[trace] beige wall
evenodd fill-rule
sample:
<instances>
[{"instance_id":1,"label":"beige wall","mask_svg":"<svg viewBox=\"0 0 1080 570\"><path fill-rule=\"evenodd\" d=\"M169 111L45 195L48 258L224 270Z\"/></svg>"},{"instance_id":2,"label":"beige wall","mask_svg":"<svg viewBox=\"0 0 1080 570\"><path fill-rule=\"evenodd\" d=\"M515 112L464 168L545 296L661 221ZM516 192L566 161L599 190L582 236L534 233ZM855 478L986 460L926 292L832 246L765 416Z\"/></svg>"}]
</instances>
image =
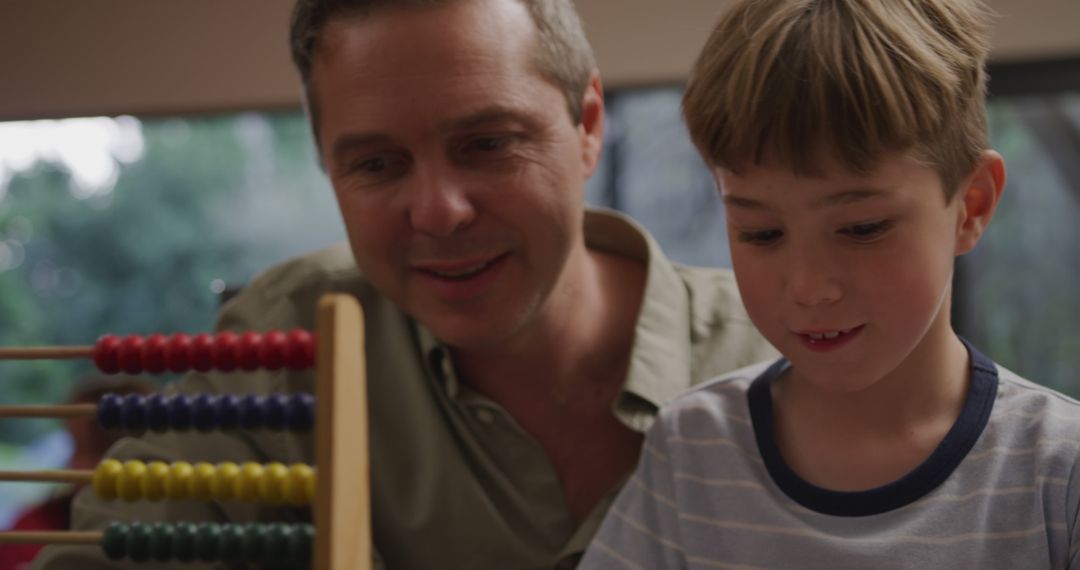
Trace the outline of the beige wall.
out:
<instances>
[{"instance_id":1,"label":"beige wall","mask_svg":"<svg viewBox=\"0 0 1080 570\"><path fill-rule=\"evenodd\" d=\"M296 107L299 97L285 42L288 13L293 0L0 0L0 111L0 120L102 114L165 114L255 108ZM720 0L577 0L609 86L681 81L724 1ZM1020 60L1080 55L1080 0L988 0L1001 16L994 33L996 60Z\"/></svg>"}]
</instances>

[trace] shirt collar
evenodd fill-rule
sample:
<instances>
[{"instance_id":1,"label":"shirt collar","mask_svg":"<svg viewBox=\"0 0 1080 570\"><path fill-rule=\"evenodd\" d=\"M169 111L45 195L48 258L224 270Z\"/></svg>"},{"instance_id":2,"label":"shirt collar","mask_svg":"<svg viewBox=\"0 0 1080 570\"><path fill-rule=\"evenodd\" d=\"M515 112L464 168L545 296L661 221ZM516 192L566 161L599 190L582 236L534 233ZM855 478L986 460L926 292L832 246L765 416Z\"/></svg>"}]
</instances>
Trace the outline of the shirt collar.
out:
<instances>
[{"instance_id":1,"label":"shirt collar","mask_svg":"<svg viewBox=\"0 0 1080 570\"><path fill-rule=\"evenodd\" d=\"M647 231L627 216L610 210L589 210L585 220L585 239L589 247L640 261L647 265L646 285L638 318L631 361L626 382L616 404L615 413L628 427L643 431L648 428L659 406L691 386L690 321L690 304L685 284L658 244Z\"/></svg>"},{"instance_id":2,"label":"shirt collar","mask_svg":"<svg viewBox=\"0 0 1080 570\"><path fill-rule=\"evenodd\" d=\"M629 427L641 431L648 428L659 406L691 386L690 323L689 299L685 284L653 238L638 224L625 215L609 210L587 209L584 222L584 234L587 247L639 261L647 265L646 286L636 326L634 344L626 382L615 404L615 415ZM421 347L436 378L440 379L448 395L453 398L458 396L462 387L447 350L427 329L418 324L417 328Z\"/></svg>"}]
</instances>

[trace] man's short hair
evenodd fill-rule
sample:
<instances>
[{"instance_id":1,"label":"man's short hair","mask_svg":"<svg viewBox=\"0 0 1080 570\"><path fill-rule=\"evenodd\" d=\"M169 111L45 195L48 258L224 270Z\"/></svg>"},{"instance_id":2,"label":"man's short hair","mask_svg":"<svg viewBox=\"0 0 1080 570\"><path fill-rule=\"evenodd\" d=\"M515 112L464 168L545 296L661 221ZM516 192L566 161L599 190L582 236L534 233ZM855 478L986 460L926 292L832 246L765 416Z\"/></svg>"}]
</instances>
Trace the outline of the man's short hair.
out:
<instances>
[{"instance_id":1,"label":"man's short hair","mask_svg":"<svg viewBox=\"0 0 1080 570\"><path fill-rule=\"evenodd\" d=\"M985 112L985 62L989 51L987 10L976 0L740 0L723 15L694 66L683 102L683 113L695 145L709 164L738 171L742 165L774 161L791 166L795 173L813 175L815 162L828 154L855 172L867 172L885 153L914 151L914 156L939 170L949 201L988 145Z\"/></svg>"},{"instance_id":2,"label":"man's short hair","mask_svg":"<svg viewBox=\"0 0 1080 570\"><path fill-rule=\"evenodd\" d=\"M596 67L595 59L572 0L517 0L525 5L538 32L535 65L542 75L556 84L562 90L572 120L576 125L581 122L582 100L591 75ZM381 10L397 7L404 7L417 9L443 6L467 0L298 0L292 14L290 44L293 60L302 80L313 128L317 128L317 116L311 74L314 59L327 23L336 19L367 17Z\"/></svg>"}]
</instances>

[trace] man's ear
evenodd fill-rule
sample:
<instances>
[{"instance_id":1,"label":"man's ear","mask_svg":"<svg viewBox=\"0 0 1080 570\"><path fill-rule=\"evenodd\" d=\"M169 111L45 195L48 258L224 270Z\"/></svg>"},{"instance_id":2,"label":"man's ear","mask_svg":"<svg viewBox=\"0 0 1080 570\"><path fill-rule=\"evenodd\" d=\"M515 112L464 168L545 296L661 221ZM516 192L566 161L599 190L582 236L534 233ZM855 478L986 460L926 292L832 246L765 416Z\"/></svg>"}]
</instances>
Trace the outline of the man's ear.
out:
<instances>
[{"instance_id":1,"label":"man's ear","mask_svg":"<svg viewBox=\"0 0 1080 570\"><path fill-rule=\"evenodd\" d=\"M593 71L583 96L581 108L581 121L578 127L582 141L582 157L584 162L586 178L592 175L598 162L603 144L604 126L604 108L603 89L598 72Z\"/></svg>"},{"instance_id":2,"label":"man's ear","mask_svg":"<svg viewBox=\"0 0 1080 570\"><path fill-rule=\"evenodd\" d=\"M961 202L958 212L959 219L955 255L962 255L974 249L990 222L996 209L1006 182L1006 172L1003 158L996 151L986 150L980 156L973 171L953 199Z\"/></svg>"}]
</instances>

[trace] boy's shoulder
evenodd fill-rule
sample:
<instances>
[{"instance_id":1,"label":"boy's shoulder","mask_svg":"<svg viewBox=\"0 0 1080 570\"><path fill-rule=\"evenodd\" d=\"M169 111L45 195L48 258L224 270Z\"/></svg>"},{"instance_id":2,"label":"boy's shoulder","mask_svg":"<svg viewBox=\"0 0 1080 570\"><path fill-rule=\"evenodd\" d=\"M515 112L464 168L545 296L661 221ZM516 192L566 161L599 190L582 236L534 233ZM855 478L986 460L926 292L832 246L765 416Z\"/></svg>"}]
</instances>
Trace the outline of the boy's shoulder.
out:
<instances>
[{"instance_id":1,"label":"boy's shoulder","mask_svg":"<svg viewBox=\"0 0 1080 570\"><path fill-rule=\"evenodd\" d=\"M704 382L681 394L664 405L659 412L658 420L669 427L680 425L688 426L716 424L737 421L749 424L748 391L755 380L773 368L787 366L787 361L783 359L770 359L737 369Z\"/></svg>"},{"instance_id":2,"label":"boy's shoulder","mask_svg":"<svg viewBox=\"0 0 1080 570\"><path fill-rule=\"evenodd\" d=\"M1054 432L1070 432L1074 434L1080 433L1080 401L1049 387L1035 383L1004 367L995 363L999 381L993 416L1000 422L1015 423L1017 428L1029 432L1034 430L1043 435L1050 435Z\"/></svg>"}]
</instances>

